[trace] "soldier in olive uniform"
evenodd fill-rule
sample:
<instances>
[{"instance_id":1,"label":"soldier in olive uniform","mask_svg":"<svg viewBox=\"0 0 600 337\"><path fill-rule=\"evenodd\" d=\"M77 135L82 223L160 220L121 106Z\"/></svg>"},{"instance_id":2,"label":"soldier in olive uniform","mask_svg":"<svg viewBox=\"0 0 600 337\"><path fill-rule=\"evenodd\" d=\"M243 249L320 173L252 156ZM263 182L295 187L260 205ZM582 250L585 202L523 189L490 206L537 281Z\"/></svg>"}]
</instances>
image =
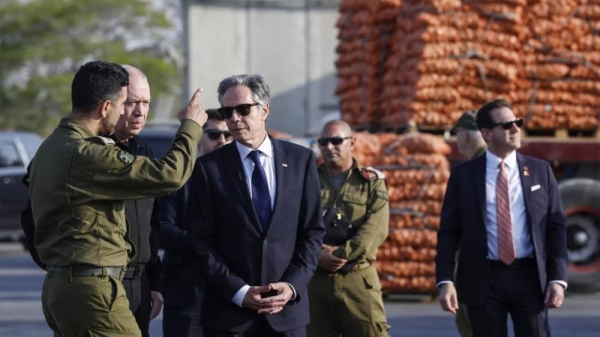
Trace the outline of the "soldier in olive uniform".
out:
<instances>
[{"instance_id":1,"label":"soldier in olive uniform","mask_svg":"<svg viewBox=\"0 0 600 337\"><path fill-rule=\"evenodd\" d=\"M484 154L487 148L486 144L476 124L476 110L472 110L464 113L458 120L452 130L456 133L458 150L462 155L468 159L472 159ZM455 318L458 331L462 337L472 337L473 335L466 305L460 305Z\"/></svg>"},{"instance_id":2,"label":"soldier in olive uniform","mask_svg":"<svg viewBox=\"0 0 600 337\"><path fill-rule=\"evenodd\" d=\"M29 182L35 229L35 245L41 262L46 265L47 274L42 288L42 306L47 323L57 336L142 336L130 309L121 280L126 272L127 261L136 254L128 239L128 227L124 212L123 200L153 197L173 192L182 186L191 174L196 155L196 145L202 134L201 126L206 120L206 113L197 103L202 90L197 90L189 105L180 112L181 125L171 148L164 157L157 159L133 155L116 147L113 139L102 137L112 133L123 110L127 96L128 74L121 66L107 62L95 61L83 65L76 74L72 84L72 111L40 146L30 166Z\"/></svg>"},{"instance_id":3,"label":"soldier in olive uniform","mask_svg":"<svg viewBox=\"0 0 600 337\"><path fill-rule=\"evenodd\" d=\"M326 124L318 141L325 162L318 168L321 187L322 205L326 214L335 211L334 220L325 224L327 232L318 262L319 267L309 285L310 323L307 328L307 337L352 336L388 336L389 326L386 321L386 317L378 275L371 262L375 260L378 247L383 243L388 234L389 212L388 195L384 177L381 172L369 167L363 167L353 158L352 153L355 142L348 124L338 119ZM328 243L328 237L336 225L347 228L348 236L339 244Z\"/></svg>"}]
</instances>

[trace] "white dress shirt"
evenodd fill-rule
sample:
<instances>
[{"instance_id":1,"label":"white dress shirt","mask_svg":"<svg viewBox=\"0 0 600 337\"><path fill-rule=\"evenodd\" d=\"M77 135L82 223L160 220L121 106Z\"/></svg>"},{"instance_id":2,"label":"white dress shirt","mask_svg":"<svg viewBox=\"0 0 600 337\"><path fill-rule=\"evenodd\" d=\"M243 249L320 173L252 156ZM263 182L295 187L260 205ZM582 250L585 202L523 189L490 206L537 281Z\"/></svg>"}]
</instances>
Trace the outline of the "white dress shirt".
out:
<instances>
[{"instance_id":1,"label":"white dress shirt","mask_svg":"<svg viewBox=\"0 0 600 337\"><path fill-rule=\"evenodd\" d=\"M534 256L534 249L528 229L527 222L526 209L515 150L504 159L504 168L507 179L510 209L510 216L512 228L513 242L517 259ZM496 182L500 171L499 166L501 159L487 150L486 152L486 224L488 251L488 258L492 260L499 260L498 247L497 216L496 193Z\"/></svg>"},{"instance_id":2,"label":"white dress shirt","mask_svg":"<svg viewBox=\"0 0 600 337\"><path fill-rule=\"evenodd\" d=\"M268 135L257 149L260 153L259 160L265 172L271 200L271 207L273 208L275 203L276 189L275 163L272 143ZM253 160L248 156L254 149L246 146L236 141L235 143L238 150L243 167L245 179L251 197L252 199L252 176L255 164ZM234 303L241 307L245 296L250 287L249 285L245 285L237 292L232 299ZM290 284L293 294L292 299L296 298L296 292L293 286Z\"/></svg>"}]
</instances>

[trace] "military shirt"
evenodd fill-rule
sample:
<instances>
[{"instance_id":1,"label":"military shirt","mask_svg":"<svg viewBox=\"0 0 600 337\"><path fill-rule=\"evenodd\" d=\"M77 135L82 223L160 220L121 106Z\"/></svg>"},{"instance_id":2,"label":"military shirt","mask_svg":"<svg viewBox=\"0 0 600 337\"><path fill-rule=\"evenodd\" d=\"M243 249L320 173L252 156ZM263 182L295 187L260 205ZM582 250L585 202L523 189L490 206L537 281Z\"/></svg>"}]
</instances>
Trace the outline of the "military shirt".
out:
<instances>
[{"instance_id":1,"label":"military shirt","mask_svg":"<svg viewBox=\"0 0 600 337\"><path fill-rule=\"evenodd\" d=\"M117 147L112 139L95 136L84 124L70 118L64 118L53 132L41 145L31 163L30 176L30 194L35 227L35 243L40 259L44 264L63 266L74 264L88 264L98 266L125 266L128 261L128 253L134 254L128 239L123 200L150 198L170 193L180 188L191 175L195 161L197 143L203 132L201 127L193 120L183 120L169 151L162 158L152 159L142 156L137 157Z\"/></svg>"},{"instance_id":2,"label":"military shirt","mask_svg":"<svg viewBox=\"0 0 600 337\"><path fill-rule=\"evenodd\" d=\"M387 239L389 223L389 208L387 188L383 174L375 169L362 167L355 159L352 168L348 171L346 179L338 191L335 187L331 176L327 171L324 163L318 167L321 188L322 208L326 209L333 207L337 208L354 226L359 228L354 237L334 251L335 256L352 261L362 262L375 260L378 247Z\"/></svg>"}]
</instances>

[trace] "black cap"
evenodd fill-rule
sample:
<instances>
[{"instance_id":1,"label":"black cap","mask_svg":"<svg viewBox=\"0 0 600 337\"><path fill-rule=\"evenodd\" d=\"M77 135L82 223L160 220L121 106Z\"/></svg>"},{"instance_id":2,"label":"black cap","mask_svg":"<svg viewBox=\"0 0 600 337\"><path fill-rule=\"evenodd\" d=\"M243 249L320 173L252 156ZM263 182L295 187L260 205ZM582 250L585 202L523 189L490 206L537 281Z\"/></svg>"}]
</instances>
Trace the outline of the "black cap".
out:
<instances>
[{"instance_id":1,"label":"black cap","mask_svg":"<svg viewBox=\"0 0 600 337\"><path fill-rule=\"evenodd\" d=\"M477 126L476 119L477 110L472 110L466 112L458 119L456 123L452 129L453 133L457 131L457 129L470 130L477 131L479 130Z\"/></svg>"}]
</instances>

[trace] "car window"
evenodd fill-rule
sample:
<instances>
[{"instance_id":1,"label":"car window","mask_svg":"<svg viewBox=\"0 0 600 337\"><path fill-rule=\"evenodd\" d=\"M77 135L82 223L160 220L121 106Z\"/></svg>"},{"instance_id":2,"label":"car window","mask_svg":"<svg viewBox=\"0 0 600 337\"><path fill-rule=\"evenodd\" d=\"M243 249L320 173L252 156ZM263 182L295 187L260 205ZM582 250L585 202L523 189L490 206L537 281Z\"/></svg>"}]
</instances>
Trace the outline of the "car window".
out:
<instances>
[{"instance_id":1,"label":"car window","mask_svg":"<svg viewBox=\"0 0 600 337\"><path fill-rule=\"evenodd\" d=\"M162 136L164 137L154 136L147 136L141 135L148 143L152 149L155 157L159 158L166 154L166 153L170 147L174 137Z\"/></svg>"},{"instance_id":2,"label":"car window","mask_svg":"<svg viewBox=\"0 0 600 337\"><path fill-rule=\"evenodd\" d=\"M43 140L44 139L36 135L32 135L34 136L30 136L21 138L24 147L28 157L30 161L34 156L37 150L41 144Z\"/></svg>"},{"instance_id":3,"label":"car window","mask_svg":"<svg viewBox=\"0 0 600 337\"><path fill-rule=\"evenodd\" d=\"M8 167L23 166L23 163L18 153L17 149L12 142L0 142L0 167Z\"/></svg>"}]
</instances>

